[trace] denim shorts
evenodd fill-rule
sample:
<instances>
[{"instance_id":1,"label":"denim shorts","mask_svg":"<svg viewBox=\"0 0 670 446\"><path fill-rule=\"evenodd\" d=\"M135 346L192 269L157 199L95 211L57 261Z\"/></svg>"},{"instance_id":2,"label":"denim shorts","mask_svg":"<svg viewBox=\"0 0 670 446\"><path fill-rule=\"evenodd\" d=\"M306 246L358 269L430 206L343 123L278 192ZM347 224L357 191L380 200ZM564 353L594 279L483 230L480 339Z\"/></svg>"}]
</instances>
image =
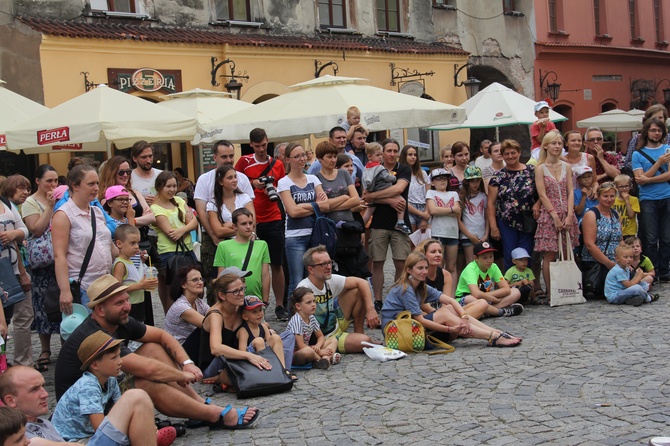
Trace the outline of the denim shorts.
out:
<instances>
[{"instance_id":1,"label":"denim shorts","mask_svg":"<svg viewBox=\"0 0 670 446\"><path fill-rule=\"evenodd\" d=\"M418 225L423 219L409 212L408 211L410 223L413 225ZM410 203L414 208L423 212L426 208L426 204Z\"/></svg>"},{"instance_id":2,"label":"denim shorts","mask_svg":"<svg viewBox=\"0 0 670 446\"><path fill-rule=\"evenodd\" d=\"M458 245L459 243L459 239L457 238L436 237L434 238L441 242L444 246L451 246Z\"/></svg>"},{"instance_id":3,"label":"denim shorts","mask_svg":"<svg viewBox=\"0 0 670 446\"><path fill-rule=\"evenodd\" d=\"M93 436L90 439L87 444L90 446L130 446L130 441L126 434L120 431L105 417Z\"/></svg>"}]
</instances>

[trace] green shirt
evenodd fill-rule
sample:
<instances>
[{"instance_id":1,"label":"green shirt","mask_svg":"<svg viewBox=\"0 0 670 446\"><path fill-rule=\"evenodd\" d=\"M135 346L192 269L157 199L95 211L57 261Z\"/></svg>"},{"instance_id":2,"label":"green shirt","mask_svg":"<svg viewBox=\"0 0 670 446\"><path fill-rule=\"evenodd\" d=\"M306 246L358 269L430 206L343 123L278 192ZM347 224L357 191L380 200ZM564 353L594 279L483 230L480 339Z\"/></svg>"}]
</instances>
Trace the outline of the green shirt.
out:
<instances>
[{"instance_id":1,"label":"green shirt","mask_svg":"<svg viewBox=\"0 0 670 446\"><path fill-rule=\"evenodd\" d=\"M262 270L263 264L270 264L270 257L267 243L262 240L254 240L253 249L246 271L252 271L252 275L245 278L247 289L246 294L258 297L263 299L262 288ZM229 267L234 266L241 269L247 254L249 243L240 243L233 239L222 241L218 244L213 265L216 267Z\"/></svg>"},{"instance_id":2,"label":"green shirt","mask_svg":"<svg viewBox=\"0 0 670 446\"><path fill-rule=\"evenodd\" d=\"M536 279L530 267L526 267L523 272L519 271L516 266L512 266L505 274L505 278L508 282L513 283L526 279L532 281Z\"/></svg>"},{"instance_id":3,"label":"green shirt","mask_svg":"<svg viewBox=\"0 0 670 446\"><path fill-rule=\"evenodd\" d=\"M501 281L503 278L502 274L497 264L493 263L488 271L481 271L475 260L473 261L465 267L460 276L455 294L457 298L459 298L471 294L469 286L471 284L477 284L478 288L483 292L491 292L495 290L495 284Z\"/></svg>"}]
</instances>

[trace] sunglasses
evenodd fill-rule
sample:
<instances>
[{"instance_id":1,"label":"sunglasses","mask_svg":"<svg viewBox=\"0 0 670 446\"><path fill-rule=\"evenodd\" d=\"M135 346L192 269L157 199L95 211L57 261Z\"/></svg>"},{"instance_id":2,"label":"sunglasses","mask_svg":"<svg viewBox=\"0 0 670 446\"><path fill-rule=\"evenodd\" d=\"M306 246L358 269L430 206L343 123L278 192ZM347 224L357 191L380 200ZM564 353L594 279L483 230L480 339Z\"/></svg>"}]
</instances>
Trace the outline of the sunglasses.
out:
<instances>
[{"instance_id":1,"label":"sunglasses","mask_svg":"<svg viewBox=\"0 0 670 446\"><path fill-rule=\"evenodd\" d=\"M132 171L131 169L126 169L128 170L119 170L117 171L117 175L122 176L128 176L130 175Z\"/></svg>"}]
</instances>

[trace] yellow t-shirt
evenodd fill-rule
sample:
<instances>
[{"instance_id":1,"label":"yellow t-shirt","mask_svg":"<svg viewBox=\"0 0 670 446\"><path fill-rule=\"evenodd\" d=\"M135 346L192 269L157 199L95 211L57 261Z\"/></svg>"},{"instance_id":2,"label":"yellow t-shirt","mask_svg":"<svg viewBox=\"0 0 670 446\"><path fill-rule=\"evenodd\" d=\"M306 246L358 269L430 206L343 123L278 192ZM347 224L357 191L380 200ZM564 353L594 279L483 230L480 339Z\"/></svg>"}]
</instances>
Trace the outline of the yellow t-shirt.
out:
<instances>
[{"instance_id":1,"label":"yellow t-shirt","mask_svg":"<svg viewBox=\"0 0 670 446\"><path fill-rule=\"evenodd\" d=\"M638 230L637 215L633 218L628 218L626 208L625 201L619 196L617 196L612 207L619 215L620 222L622 227L622 233L623 237L632 236L636 236ZM640 213L640 209L639 198L632 196L629 197L630 204L635 213L636 214Z\"/></svg>"},{"instance_id":2,"label":"yellow t-shirt","mask_svg":"<svg viewBox=\"0 0 670 446\"><path fill-rule=\"evenodd\" d=\"M180 220L178 214L178 207L185 217L187 211L185 202L182 198L175 196L174 198L176 201L178 206L170 210L164 208L156 204L151 204L151 209L156 217L161 216L167 217L169 223L172 228L178 229L186 225ZM159 227L154 224L152 226L157 233L158 237L157 247L159 254L167 254L176 250L177 244L171 240L169 238L165 233L161 231ZM184 242L189 250L192 250L192 243L190 233L187 233L183 238Z\"/></svg>"}]
</instances>

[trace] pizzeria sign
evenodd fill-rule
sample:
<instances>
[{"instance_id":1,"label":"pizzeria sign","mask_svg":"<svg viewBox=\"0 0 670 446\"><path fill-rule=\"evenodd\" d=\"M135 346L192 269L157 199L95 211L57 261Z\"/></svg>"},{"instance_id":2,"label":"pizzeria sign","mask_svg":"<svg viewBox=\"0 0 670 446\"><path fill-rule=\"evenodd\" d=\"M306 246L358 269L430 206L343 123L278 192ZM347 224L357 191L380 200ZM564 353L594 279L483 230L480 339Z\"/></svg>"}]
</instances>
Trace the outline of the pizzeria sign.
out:
<instances>
[{"instance_id":1,"label":"pizzeria sign","mask_svg":"<svg viewBox=\"0 0 670 446\"><path fill-rule=\"evenodd\" d=\"M114 87L121 91L126 92L133 90L151 93L149 92L163 91L170 94L182 91L181 80L181 70L159 70L151 68L129 69L109 68L108 73L109 85Z\"/></svg>"}]
</instances>

